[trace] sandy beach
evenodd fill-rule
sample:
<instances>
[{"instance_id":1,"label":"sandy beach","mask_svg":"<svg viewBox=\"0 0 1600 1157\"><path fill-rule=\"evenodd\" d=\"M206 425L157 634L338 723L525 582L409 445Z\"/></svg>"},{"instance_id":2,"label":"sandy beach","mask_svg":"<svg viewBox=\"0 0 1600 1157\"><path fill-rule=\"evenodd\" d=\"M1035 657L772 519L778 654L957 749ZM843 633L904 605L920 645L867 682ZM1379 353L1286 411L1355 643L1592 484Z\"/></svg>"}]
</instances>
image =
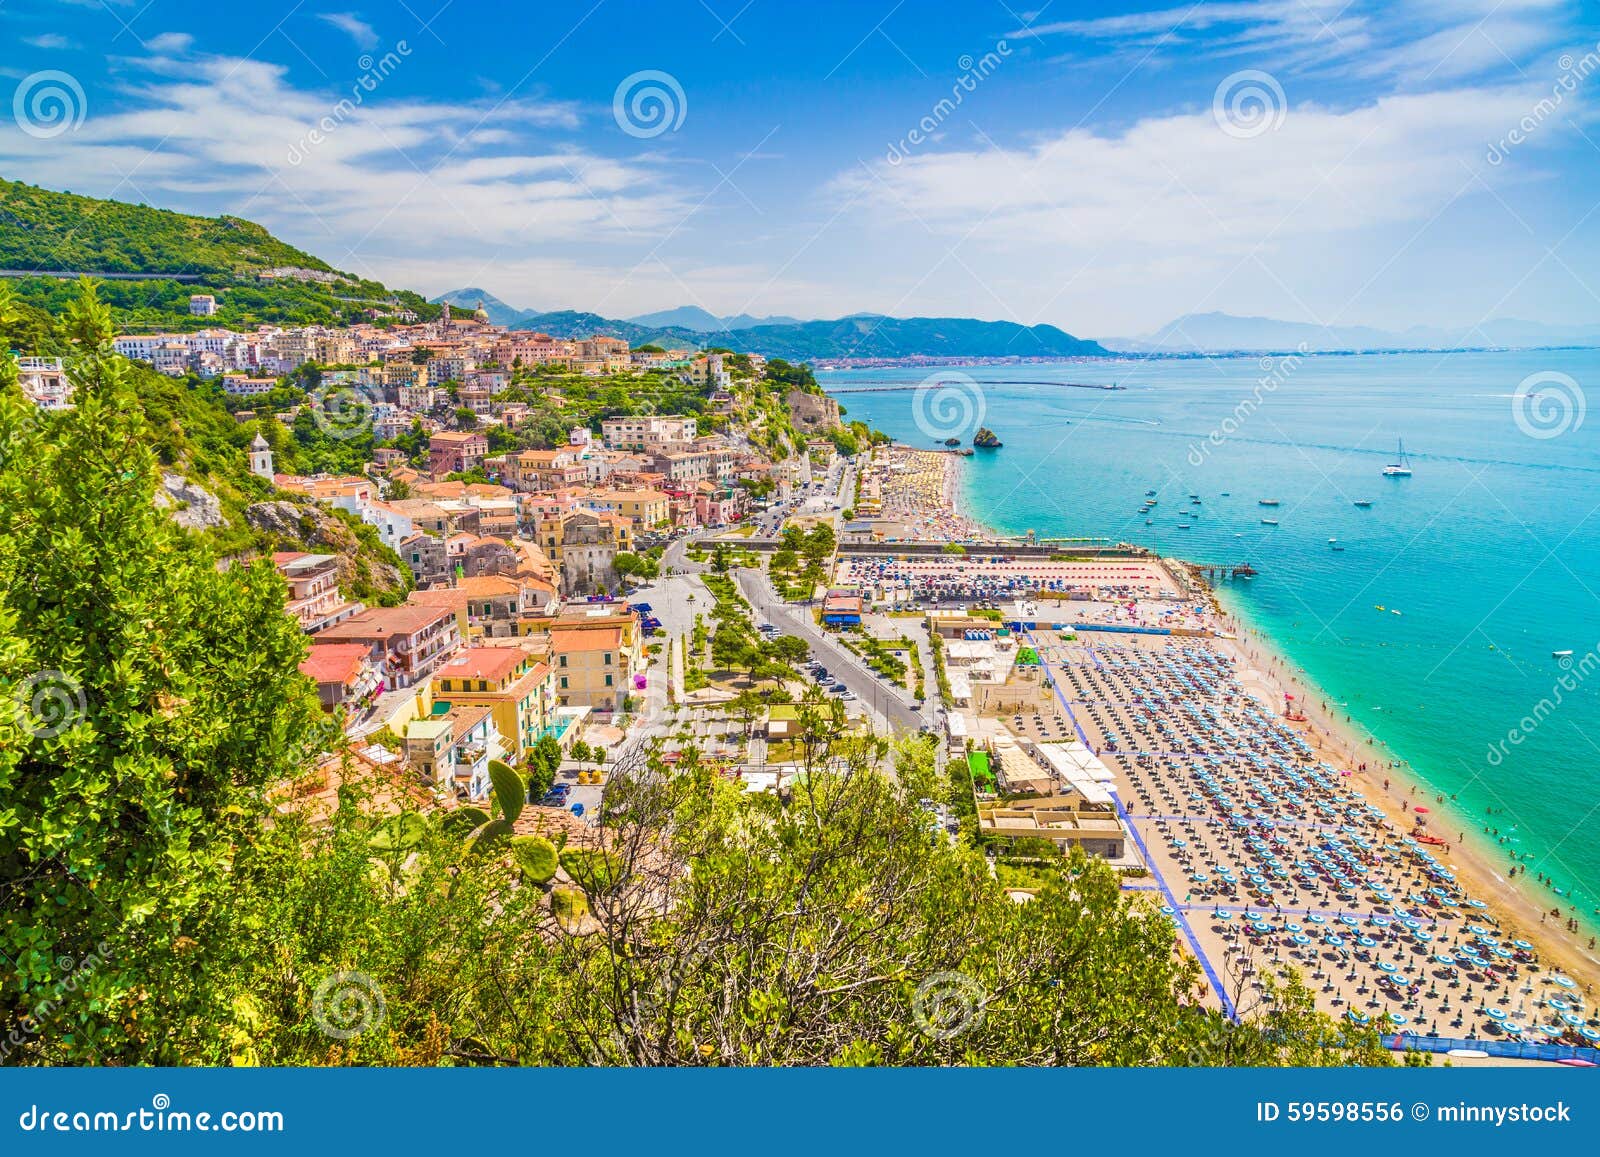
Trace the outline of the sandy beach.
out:
<instances>
[{"instance_id":1,"label":"sandy beach","mask_svg":"<svg viewBox=\"0 0 1600 1157\"><path fill-rule=\"evenodd\" d=\"M1377 736L1363 733L1326 704L1328 698L1257 629L1221 611L1236 637L1219 641L1233 652L1263 696L1280 703L1285 692L1292 693L1308 721L1301 725L1311 743L1331 759L1353 769L1366 797L1383 809L1397 825L1410 825L1417 803L1428 807L1434 829L1449 836L1452 851L1446 860L1475 893L1484 898L1501 925L1539 944L1546 956L1583 983L1586 992L1600 983L1600 952L1591 946L1591 935L1580 921L1578 932L1567 932L1568 910L1562 906L1559 918L1550 914L1559 905L1533 879L1520 872L1508 878L1506 854L1483 829L1484 818L1463 815L1444 797L1420 784L1405 765L1396 760Z\"/></svg>"},{"instance_id":2,"label":"sandy beach","mask_svg":"<svg viewBox=\"0 0 1600 1157\"><path fill-rule=\"evenodd\" d=\"M896 524L897 533L890 537L908 541L966 541L994 537L990 530L961 512L958 500L962 456L951 452L919 449L899 445L878 448L864 475L864 490L879 495L879 509L873 517L882 522Z\"/></svg>"},{"instance_id":3,"label":"sandy beach","mask_svg":"<svg viewBox=\"0 0 1600 1157\"><path fill-rule=\"evenodd\" d=\"M1213 670L1230 733L1249 746L1222 749L1223 768L1207 769L1189 758L1139 755L1112 759L1132 824L1139 829L1181 928L1209 962L1214 984L1236 1001L1268 969L1299 968L1328 1012L1399 1032L1430 1032L1441 1037L1597 1043L1578 1034L1596 1031L1589 1002L1600 971L1587 931L1569 932L1550 897L1532 879L1507 877L1505 852L1480 831L1484 819L1458 815L1445 800L1423 788L1374 736L1364 735L1325 705L1328 699L1258 631L1226 612L1206 586L1204 615L1166 599L1122 604L1074 604L1074 618L1123 626L1176 625L1205 629L1213 638L1097 634L1072 641L1041 631L1046 655L1075 719L1098 747L1154 726L1165 736L1172 721L1199 751L1209 740L1207 728L1193 725L1194 710L1215 711L1204 695L1190 703L1182 694L1157 711L1138 697L1179 668ZM999 537L959 511L960 459L934 454L945 461L938 498L951 503L950 521L988 540ZM1205 776L1225 770L1227 784L1265 773L1272 787L1218 788ZM1287 871L1288 880L1259 893L1261 860L1277 851L1271 871ZM1216 791L1239 792L1243 810L1213 814ZM1259 801L1287 791L1302 802L1281 814ZM1103 667L1126 663L1128 681L1113 691ZM1265 843L1242 820L1272 827ZM1198 578L1176 560L1167 564L1175 575ZM1322 778L1303 779L1303 768L1322 768ZM1283 719L1286 702L1305 719Z\"/></svg>"}]
</instances>

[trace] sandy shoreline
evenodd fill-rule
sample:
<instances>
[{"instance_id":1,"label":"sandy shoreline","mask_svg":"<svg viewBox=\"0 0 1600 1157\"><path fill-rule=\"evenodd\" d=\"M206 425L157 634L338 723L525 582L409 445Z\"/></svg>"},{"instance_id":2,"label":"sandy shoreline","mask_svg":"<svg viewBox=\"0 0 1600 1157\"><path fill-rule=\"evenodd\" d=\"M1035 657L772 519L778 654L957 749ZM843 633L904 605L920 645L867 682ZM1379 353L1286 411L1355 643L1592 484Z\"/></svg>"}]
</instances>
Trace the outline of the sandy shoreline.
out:
<instances>
[{"instance_id":1,"label":"sandy shoreline","mask_svg":"<svg viewBox=\"0 0 1600 1157\"><path fill-rule=\"evenodd\" d=\"M1506 877L1506 853L1481 831L1483 818L1468 816L1419 780L1375 734L1361 735L1358 728L1322 706L1330 698L1257 627L1226 609L1208 587L1208 596L1218 617L1236 637L1217 639L1218 646L1236 660L1241 678L1268 708L1280 708L1288 691L1308 720L1296 726L1325 760L1351 769L1364 797L1383 810L1398 831L1409 831L1417 817L1410 809L1420 803L1429 807L1429 830L1449 842L1449 851L1443 858L1471 894L1483 899L1505 936L1525 938L1537 945L1547 966L1568 973L1587 994L1600 982L1600 953L1588 947L1591 934L1581 913L1577 933L1566 932L1565 919L1548 916L1557 899L1539 890L1534 880L1521 872L1513 879ZM981 536L997 539L1003 537L971 516L961 500L961 458L945 454L941 492L952 516ZM1175 568L1188 569L1180 560L1167 560Z\"/></svg>"}]
</instances>

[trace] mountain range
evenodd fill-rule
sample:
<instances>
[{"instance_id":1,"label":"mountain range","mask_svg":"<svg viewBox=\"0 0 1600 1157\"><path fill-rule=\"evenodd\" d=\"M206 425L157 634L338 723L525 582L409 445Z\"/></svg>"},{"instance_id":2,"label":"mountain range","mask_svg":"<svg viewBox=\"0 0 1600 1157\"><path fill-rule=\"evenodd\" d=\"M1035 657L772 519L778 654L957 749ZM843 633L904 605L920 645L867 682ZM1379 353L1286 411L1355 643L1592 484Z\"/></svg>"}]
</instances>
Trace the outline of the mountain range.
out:
<instances>
[{"instance_id":1,"label":"mountain range","mask_svg":"<svg viewBox=\"0 0 1600 1157\"><path fill-rule=\"evenodd\" d=\"M1214 312L1181 316L1152 334L1137 338L1104 338L1102 344L1115 351L1146 353L1188 354L1229 351L1285 351L1303 348L1313 352L1343 352L1360 350L1522 348L1600 345L1600 325L1560 325L1515 319L1497 319L1472 327L1451 328L1415 326L1397 332L1362 326L1330 326Z\"/></svg>"},{"instance_id":2,"label":"mountain range","mask_svg":"<svg viewBox=\"0 0 1600 1157\"><path fill-rule=\"evenodd\" d=\"M781 315L758 317L745 313L719 317L698 306L682 306L627 319L636 324L648 327L679 328L706 333L737 331L762 326L803 324L802 319Z\"/></svg>"},{"instance_id":3,"label":"mountain range","mask_svg":"<svg viewBox=\"0 0 1600 1157\"><path fill-rule=\"evenodd\" d=\"M599 333L624 339L634 346L646 344L699 348L715 342L714 334L725 334L741 350L794 360L822 358L977 357L1023 356L1028 357L1108 356L1109 351L1096 342L1080 339L1054 326L960 318L895 318L872 314L856 314L832 320L801 320L743 315L721 318L692 306L623 320L575 310L519 312L481 289L465 288L444 293L430 300L473 309L481 299L492 322L570 339Z\"/></svg>"}]
</instances>

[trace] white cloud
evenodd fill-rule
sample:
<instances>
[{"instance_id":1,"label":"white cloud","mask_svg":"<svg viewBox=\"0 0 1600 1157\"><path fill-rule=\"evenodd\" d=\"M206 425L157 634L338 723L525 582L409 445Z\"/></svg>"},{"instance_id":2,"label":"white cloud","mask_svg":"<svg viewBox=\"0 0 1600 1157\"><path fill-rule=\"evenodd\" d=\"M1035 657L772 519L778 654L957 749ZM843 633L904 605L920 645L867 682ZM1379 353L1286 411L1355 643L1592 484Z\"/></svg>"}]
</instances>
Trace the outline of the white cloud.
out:
<instances>
[{"instance_id":1,"label":"white cloud","mask_svg":"<svg viewBox=\"0 0 1600 1157\"><path fill-rule=\"evenodd\" d=\"M25 38L24 43L36 48L48 50L69 48L71 43L66 37L56 33L46 33L37 36Z\"/></svg>"},{"instance_id":2,"label":"white cloud","mask_svg":"<svg viewBox=\"0 0 1600 1157\"><path fill-rule=\"evenodd\" d=\"M344 32L351 37L357 47L364 50L374 48L379 42L379 36L373 27L353 12L327 13L318 14L318 19Z\"/></svg>"},{"instance_id":3,"label":"white cloud","mask_svg":"<svg viewBox=\"0 0 1600 1157\"><path fill-rule=\"evenodd\" d=\"M937 267L936 285L970 277L989 305L1029 322L1082 316L1100 308L1090 295L1099 289L1138 316L1140 303L1164 298L1192 308L1226 309L1237 303L1213 293L1243 265L1260 282L1261 262L1296 293L1312 298L1326 289L1324 260L1331 251L1381 271L1408 239L1459 200L1488 196L1474 174L1493 186L1511 178L1485 163L1485 147L1525 115L1539 95L1536 86L1393 95L1347 111L1305 104L1289 108L1280 128L1246 140L1227 135L1207 112L1146 118L1116 136L1079 129L1017 147L917 153L896 165L884 161L840 175L833 184L840 199L849 199L913 278ZM1304 313L1298 302L1284 300L1276 313Z\"/></svg>"},{"instance_id":4,"label":"white cloud","mask_svg":"<svg viewBox=\"0 0 1600 1157\"><path fill-rule=\"evenodd\" d=\"M0 165L10 174L50 187L207 213L227 212L257 220L336 265L361 273L434 259L462 265L549 244L637 243L681 220L687 205L655 165L594 155L566 135L580 122L574 105L526 99L450 103L385 96L381 78L368 90L355 80L338 90L314 92L292 87L282 66L257 61L201 56L175 61L170 55L143 61L144 72L113 101L91 93L90 114L78 130L40 141L0 121ZM407 67L404 58L390 54L390 75ZM126 110L100 114L114 104Z\"/></svg>"},{"instance_id":5,"label":"white cloud","mask_svg":"<svg viewBox=\"0 0 1600 1157\"><path fill-rule=\"evenodd\" d=\"M163 32L144 42L144 46L148 51L156 54L179 55L185 53L192 47L194 39L191 34L180 32Z\"/></svg>"},{"instance_id":6,"label":"white cloud","mask_svg":"<svg viewBox=\"0 0 1600 1157\"><path fill-rule=\"evenodd\" d=\"M1083 41L1114 50L1114 62L1124 65L1133 60L1149 64L1181 56L1232 58L1247 55L1260 67L1289 74L1302 72L1392 78L1404 86L1439 85L1472 76L1515 73L1528 52L1558 43L1578 24L1579 0L1225 0L1217 3L1185 4L1108 17L1054 21L1020 29L1010 36Z\"/></svg>"}]
</instances>

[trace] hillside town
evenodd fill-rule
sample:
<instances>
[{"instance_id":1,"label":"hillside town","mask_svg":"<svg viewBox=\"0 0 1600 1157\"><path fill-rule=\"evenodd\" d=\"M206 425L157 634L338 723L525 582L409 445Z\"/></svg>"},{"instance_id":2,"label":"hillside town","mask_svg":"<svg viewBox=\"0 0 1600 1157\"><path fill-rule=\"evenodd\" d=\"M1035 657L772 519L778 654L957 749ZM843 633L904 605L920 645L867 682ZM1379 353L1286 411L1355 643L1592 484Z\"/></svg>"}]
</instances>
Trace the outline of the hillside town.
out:
<instances>
[{"instance_id":1,"label":"hillside town","mask_svg":"<svg viewBox=\"0 0 1600 1157\"><path fill-rule=\"evenodd\" d=\"M373 447L359 474L282 472L269 439L258 431L248 448L248 471L283 496L341 513L371 528L409 574L409 591L398 605L366 605L344 590L345 559L304 549L275 551L271 560L287 586L287 611L310 637L302 671L374 762L402 759L445 802L482 802L490 795L489 762L525 763L542 739L553 738L564 753L623 740L647 689L645 637L660 623L618 598L626 579L653 577L665 546L693 532L715 532L784 502L836 459L832 441L815 436L774 461L735 416L737 391L766 370L761 356L644 347L602 335L573 341L491 325L482 307L464 315L445 303L437 320L419 321L407 311L344 328L263 326L248 334L222 329L115 336L113 350L163 375L219 383L239 423L293 422L305 408L336 437L370 433ZM571 428L559 446L491 451L491 440L506 445L528 413L528 402L511 400L511 386L543 370L590 378L657 370L698 398L721 429L712 433L695 414L628 413ZM71 407L71 387L60 359L30 356L16 361L23 393L44 410ZM784 405L796 433L825 434L839 425L838 406L820 395L790 389ZM301 405L268 405L308 366L318 385ZM216 299L199 293L189 300L194 316L212 316ZM411 454L393 444L404 433L415 438Z\"/></svg>"}]
</instances>

